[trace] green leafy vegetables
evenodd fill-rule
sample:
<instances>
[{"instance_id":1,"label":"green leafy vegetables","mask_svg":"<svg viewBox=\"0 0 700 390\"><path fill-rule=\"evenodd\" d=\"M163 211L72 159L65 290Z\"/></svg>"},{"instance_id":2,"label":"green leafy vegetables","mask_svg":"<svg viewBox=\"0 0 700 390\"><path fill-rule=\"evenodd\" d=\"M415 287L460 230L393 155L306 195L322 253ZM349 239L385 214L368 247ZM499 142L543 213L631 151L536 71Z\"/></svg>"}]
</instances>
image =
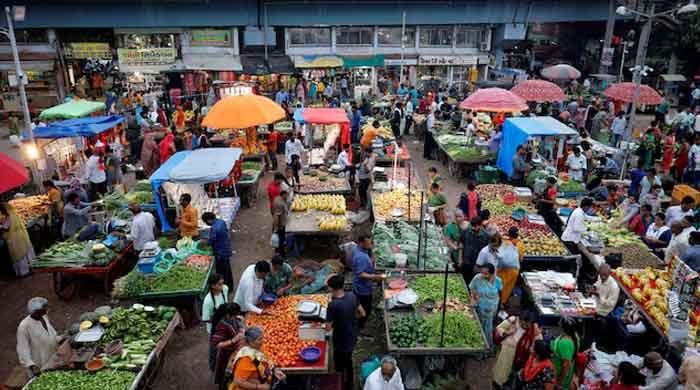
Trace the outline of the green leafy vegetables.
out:
<instances>
[{"instance_id":1,"label":"green leafy vegetables","mask_svg":"<svg viewBox=\"0 0 700 390\"><path fill-rule=\"evenodd\" d=\"M177 264L165 273L154 276L147 276L135 269L125 276L119 279L115 283L115 295L122 298L131 297L136 297L148 293L189 291L201 289L207 276L207 271L203 271L183 264Z\"/></svg>"},{"instance_id":2,"label":"green leafy vegetables","mask_svg":"<svg viewBox=\"0 0 700 390\"><path fill-rule=\"evenodd\" d=\"M135 373L127 371L103 370L93 373L81 370L72 370L70 371L52 371L46 372L30 383L27 387L28 390L55 390L60 389L83 390L121 390L128 389L136 377Z\"/></svg>"},{"instance_id":3,"label":"green leafy vegetables","mask_svg":"<svg viewBox=\"0 0 700 390\"><path fill-rule=\"evenodd\" d=\"M479 322L462 312L449 312L445 313L444 338L443 346L447 347L455 347L478 348L483 347L484 343ZM427 335L426 346L431 347L440 347L442 317L440 313L425 318L422 328L422 332Z\"/></svg>"},{"instance_id":4,"label":"green leafy vegetables","mask_svg":"<svg viewBox=\"0 0 700 390\"><path fill-rule=\"evenodd\" d=\"M106 344L113 340L120 339L125 343L131 343L137 341L149 340L153 343L161 337L175 313L175 308L168 306L161 306L152 312L131 308L117 308L112 311L110 318L109 324L105 326L105 331L100 342Z\"/></svg>"},{"instance_id":5,"label":"green leafy vegetables","mask_svg":"<svg viewBox=\"0 0 700 390\"><path fill-rule=\"evenodd\" d=\"M397 247L400 252L407 255L407 268L412 269L424 268L431 270L439 270L444 268L447 261L449 251L444 241L439 227L432 224L427 224L427 246L421 248L421 252L425 251L425 259L423 259L423 253L421 253L421 266L418 268L418 251L419 227L402 221L389 225L378 223L374 225L373 238L376 244L374 251L376 258L378 267L385 268L396 267L393 255L392 247Z\"/></svg>"},{"instance_id":6,"label":"green leafy vegetables","mask_svg":"<svg viewBox=\"0 0 700 390\"><path fill-rule=\"evenodd\" d=\"M442 301L443 297L444 279L444 275L435 274L437 275L421 275L410 280L409 285L418 295L418 304L421 304L427 300L431 300L437 303ZM461 276L453 275L449 275L447 281L447 297L458 300L462 303L468 303L468 298L467 291Z\"/></svg>"},{"instance_id":7,"label":"green leafy vegetables","mask_svg":"<svg viewBox=\"0 0 700 390\"><path fill-rule=\"evenodd\" d=\"M415 313L407 316L392 320L390 330L390 336L392 343L401 348L408 348L416 346L417 343L424 343L427 336L424 331L423 326L423 319Z\"/></svg>"}]
</instances>

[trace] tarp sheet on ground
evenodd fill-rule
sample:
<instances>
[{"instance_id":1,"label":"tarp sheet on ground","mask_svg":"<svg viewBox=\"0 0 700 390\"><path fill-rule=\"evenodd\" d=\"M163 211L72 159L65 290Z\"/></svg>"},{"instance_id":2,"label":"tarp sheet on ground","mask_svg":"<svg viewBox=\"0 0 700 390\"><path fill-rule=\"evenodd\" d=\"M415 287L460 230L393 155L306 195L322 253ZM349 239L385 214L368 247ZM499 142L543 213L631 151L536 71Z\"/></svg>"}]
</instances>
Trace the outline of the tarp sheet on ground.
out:
<instances>
[{"instance_id":1,"label":"tarp sheet on ground","mask_svg":"<svg viewBox=\"0 0 700 390\"><path fill-rule=\"evenodd\" d=\"M217 182L226 178L234 168L236 161L242 156L242 150L238 148L210 148L191 151L182 151L174 154L150 176L149 180L154 193L158 215L161 221L162 231L168 231L173 229L168 223L165 212L165 206L160 195L160 188L169 183L187 185L198 194L191 193L195 205L197 198L206 197L201 185L208 183ZM198 210L201 218L202 210Z\"/></svg>"},{"instance_id":2,"label":"tarp sheet on ground","mask_svg":"<svg viewBox=\"0 0 700 390\"><path fill-rule=\"evenodd\" d=\"M105 103L101 102L82 100L71 100L71 101L43 110L38 117L43 120L48 120L67 119L84 117L98 111L105 110Z\"/></svg>"},{"instance_id":3,"label":"tarp sheet on ground","mask_svg":"<svg viewBox=\"0 0 700 390\"><path fill-rule=\"evenodd\" d=\"M517 147L527 142L528 138L542 136L577 136L578 132L555 119L549 116L540 116L537 117L508 118L503 125L503 134L502 143L497 160L497 166L510 177L512 173L512 159L516 152Z\"/></svg>"},{"instance_id":4,"label":"tarp sheet on ground","mask_svg":"<svg viewBox=\"0 0 700 390\"><path fill-rule=\"evenodd\" d=\"M106 116L90 117L71 119L52 123L46 126L41 126L34 129L34 138L54 139L81 136L86 137L95 136L125 121L125 117L121 115L113 115L111 116Z\"/></svg>"}]
</instances>

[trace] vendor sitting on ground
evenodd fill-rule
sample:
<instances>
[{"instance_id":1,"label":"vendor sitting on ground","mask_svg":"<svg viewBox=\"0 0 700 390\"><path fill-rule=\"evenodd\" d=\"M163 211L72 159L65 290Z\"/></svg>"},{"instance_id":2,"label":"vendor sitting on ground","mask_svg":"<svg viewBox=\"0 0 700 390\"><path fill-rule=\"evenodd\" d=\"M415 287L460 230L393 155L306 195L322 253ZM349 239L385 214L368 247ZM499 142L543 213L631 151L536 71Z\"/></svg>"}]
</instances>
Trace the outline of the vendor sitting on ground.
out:
<instances>
[{"instance_id":1,"label":"vendor sitting on ground","mask_svg":"<svg viewBox=\"0 0 700 390\"><path fill-rule=\"evenodd\" d=\"M657 352L649 352L644 357L641 372L646 378L646 386L640 387L640 389L667 390L674 390L678 384L677 376L672 366Z\"/></svg>"},{"instance_id":2,"label":"vendor sitting on ground","mask_svg":"<svg viewBox=\"0 0 700 390\"><path fill-rule=\"evenodd\" d=\"M28 370L28 376L31 377L39 375L43 366L48 363L58 348L58 345L61 339L58 335L47 316L48 308L48 299L41 297L34 297L27 303L28 315L20 323L17 330L17 351L20 363L23 366Z\"/></svg>"},{"instance_id":3,"label":"vendor sitting on ground","mask_svg":"<svg viewBox=\"0 0 700 390\"><path fill-rule=\"evenodd\" d=\"M609 264L602 264L598 271L598 279L589 291L592 295L596 302L596 313L601 316L606 316L614 310L618 300L620 291L618 284L614 279L610 277L611 270Z\"/></svg>"},{"instance_id":4,"label":"vendor sitting on ground","mask_svg":"<svg viewBox=\"0 0 700 390\"><path fill-rule=\"evenodd\" d=\"M279 255L275 255L271 260L271 271L265 276L264 289L265 292L272 293L278 296L282 296L287 294L292 286L291 280L293 271L291 266Z\"/></svg>"},{"instance_id":5,"label":"vendor sitting on ground","mask_svg":"<svg viewBox=\"0 0 700 390\"><path fill-rule=\"evenodd\" d=\"M325 153L324 160L325 165L328 167L336 163L337 158L337 154L336 147L334 146L330 146L328 151Z\"/></svg>"},{"instance_id":6,"label":"vendor sitting on ground","mask_svg":"<svg viewBox=\"0 0 700 390\"><path fill-rule=\"evenodd\" d=\"M672 236L670 228L665 225L665 214L660 212L655 215L654 223L649 226L643 239L652 252L660 258L664 258L664 250L668 245Z\"/></svg>"},{"instance_id":7,"label":"vendor sitting on ground","mask_svg":"<svg viewBox=\"0 0 700 390\"><path fill-rule=\"evenodd\" d=\"M342 274L344 271L344 265L338 259L328 259L320 263L312 260L304 260L297 262L293 268L291 283L292 286L289 292L291 294L313 294L322 290L325 286L328 279L335 274Z\"/></svg>"}]
</instances>

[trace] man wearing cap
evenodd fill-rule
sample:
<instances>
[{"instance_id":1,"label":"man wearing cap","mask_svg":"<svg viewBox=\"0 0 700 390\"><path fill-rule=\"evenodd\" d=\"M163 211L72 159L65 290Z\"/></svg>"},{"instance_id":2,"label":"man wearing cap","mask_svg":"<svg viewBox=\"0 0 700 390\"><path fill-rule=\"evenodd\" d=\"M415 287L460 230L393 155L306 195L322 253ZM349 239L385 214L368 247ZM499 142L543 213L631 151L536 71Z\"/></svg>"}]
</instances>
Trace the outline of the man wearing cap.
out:
<instances>
[{"instance_id":1,"label":"man wearing cap","mask_svg":"<svg viewBox=\"0 0 700 390\"><path fill-rule=\"evenodd\" d=\"M646 376L646 385L638 387L641 390L675 390L678 384L676 373L670 364L662 358L662 356L657 352L649 352L644 357L642 366L640 372Z\"/></svg>"},{"instance_id":2,"label":"man wearing cap","mask_svg":"<svg viewBox=\"0 0 700 390\"><path fill-rule=\"evenodd\" d=\"M29 377L40 375L41 369L50 359L57 350L60 339L56 331L47 317L48 307L48 299L41 297L36 297L29 300L27 305L28 315L20 323L17 330L17 350L19 361L28 371Z\"/></svg>"}]
</instances>

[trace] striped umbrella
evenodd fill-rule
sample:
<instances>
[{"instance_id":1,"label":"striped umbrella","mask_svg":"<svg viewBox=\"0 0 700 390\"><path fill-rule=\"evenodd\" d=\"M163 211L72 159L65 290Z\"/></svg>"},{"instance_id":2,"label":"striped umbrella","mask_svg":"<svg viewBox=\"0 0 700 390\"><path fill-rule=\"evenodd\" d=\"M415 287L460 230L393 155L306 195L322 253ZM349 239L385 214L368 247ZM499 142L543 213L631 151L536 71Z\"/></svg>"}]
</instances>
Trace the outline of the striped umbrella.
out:
<instances>
[{"instance_id":1,"label":"striped umbrella","mask_svg":"<svg viewBox=\"0 0 700 390\"><path fill-rule=\"evenodd\" d=\"M528 109L526 101L510 91L499 88L487 88L480 89L468 96L459 106L462 109L468 109L477 111L498 112L520 112Z\"/></svg>"},{"instance_id":2,"label":"striped umbrella","mask_svg":"<svg viewBox=\"0 0 700 390\"><path fill-rule=\"evenodd\" d=\"M565 95L561 88L551 82L543 80L524 80L512 88L511 92L519 96L527 101L538 102L536 103L546 102L561 101L565 100Z\"/></svg>"},{"instance_id":3,"label":"striped umbrella","mask_svg":"<svg viewBox=\"0 0 700 390\"><path fill-rule=\"evenodd\" d=\"M568 80L577 79L581 77L581 73L577 69L570 65L566 64L559 64L542 69L541 74L544 77L551 80Z\"/></svg>"},{"instance_id":4,"label":"striped umbrella","mask_svg":"<svg viewBox=\"0 0 700 390\"><path fill-rule=\"evenodd\" d=\"M608 88L602 93L607 97L628 103L633 101L635 84L631 82L615 83ZM659 93L648 85L640 84L639 87L639 96L636 103L647 105L657 105L662 102L662 98Z\"/></svg>"}]
</instances>

